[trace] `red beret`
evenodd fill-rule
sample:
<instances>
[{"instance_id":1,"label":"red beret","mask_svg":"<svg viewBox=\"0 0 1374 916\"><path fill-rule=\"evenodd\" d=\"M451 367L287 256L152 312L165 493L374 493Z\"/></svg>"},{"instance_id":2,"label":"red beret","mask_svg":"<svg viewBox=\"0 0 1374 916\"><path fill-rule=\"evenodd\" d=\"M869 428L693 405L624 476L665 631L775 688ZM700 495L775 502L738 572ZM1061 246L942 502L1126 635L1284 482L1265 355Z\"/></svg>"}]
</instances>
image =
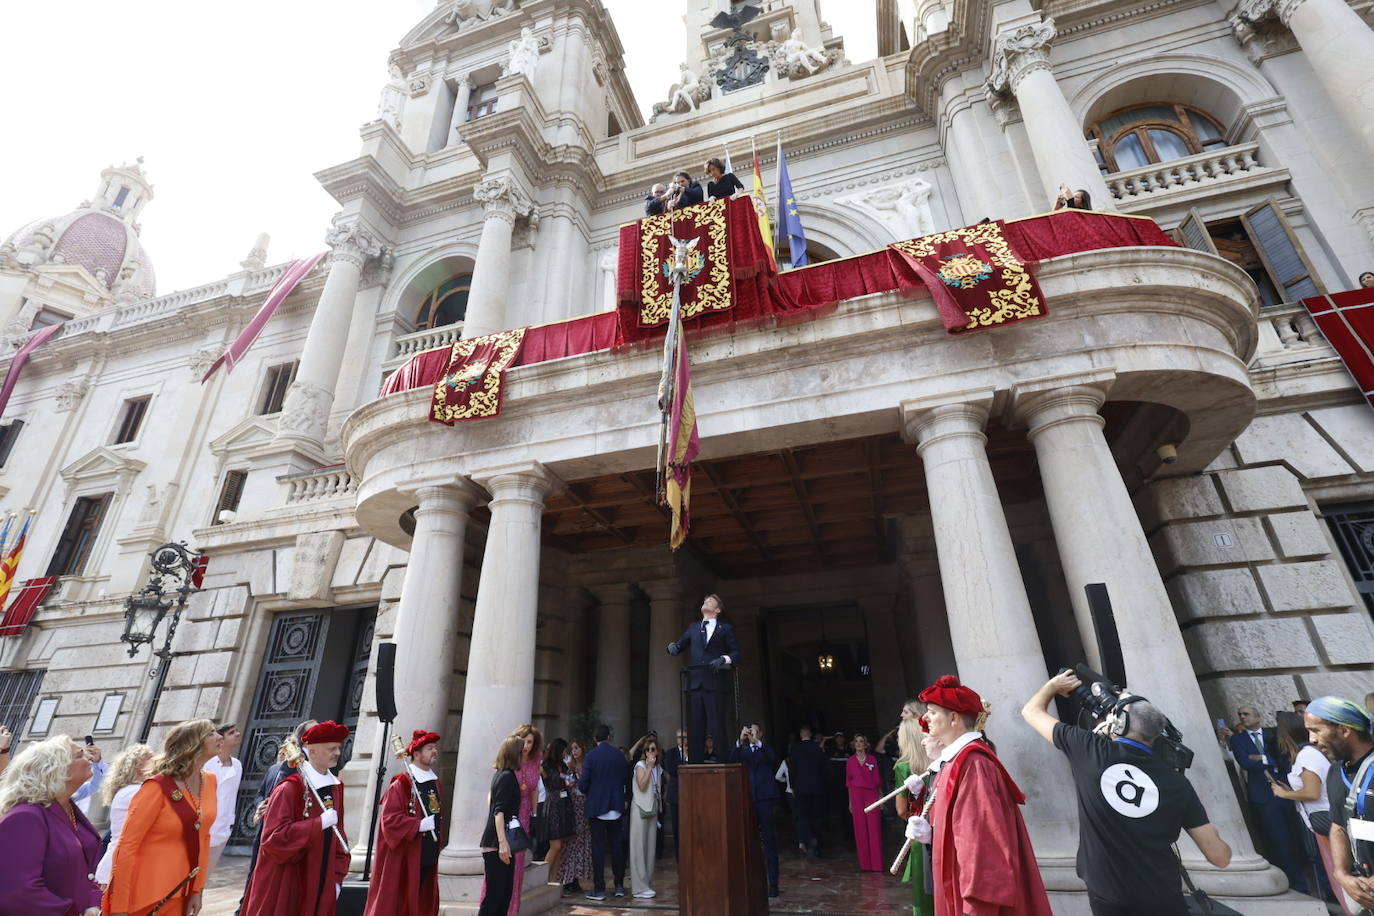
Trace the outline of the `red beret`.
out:
<instances>
[{"instance_id":1,"label":"red beret","mask_svg":"<svg viewBox=\"0 0 1374 916\"><path fill-rule=\"evenodd\" d=\"M418 729L413 732L412 739L406 749L408 755L413 755L427 744L438 742L442 739L439 734L421 729Z\"/></svg>"},{"instance_id":2,"label":"red beret","mask_svg":"<svg viewBox=\"0 0 1374 916\"><path fill-rule=\"evenodd\" d=\"M984 713L983 701L975 691L961 684L956 676L947 675L939 677L934 684L921 691L918 697L921 701L963 714L975 719Z\"/></svg>"},{"instance_id":3,"label":"red beret","mask_svg":"<svg viewBox=\"0 0 1374 916\"><path fill-rule=\"evenodd\" d=\"M325 721L317 724L306 731L302 738L302 745L326 743L341 743L346 740L349 735L349 730L346 726L330 721Z\"/></svg>"}]
</instances>

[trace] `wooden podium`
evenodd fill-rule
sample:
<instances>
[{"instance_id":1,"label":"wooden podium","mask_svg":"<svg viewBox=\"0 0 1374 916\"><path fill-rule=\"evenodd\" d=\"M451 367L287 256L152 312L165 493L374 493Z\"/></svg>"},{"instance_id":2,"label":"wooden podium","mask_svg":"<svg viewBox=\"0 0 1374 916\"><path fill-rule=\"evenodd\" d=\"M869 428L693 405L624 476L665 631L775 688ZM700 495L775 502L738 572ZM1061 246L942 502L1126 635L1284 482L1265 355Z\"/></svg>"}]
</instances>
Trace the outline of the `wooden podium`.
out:
<instances>
[{"instance_id":1,"label":"wooden podium","mask_svg":"<svg viewBox=\"0 0 1374 916\"><path fill-rule=\"evenodd\" d=\"M682 765L678 770L680 834L679 877L678 899L680 916L755 916L769 913L767 881L757 820L743 764Z\"/></svg>"}]
</instances>

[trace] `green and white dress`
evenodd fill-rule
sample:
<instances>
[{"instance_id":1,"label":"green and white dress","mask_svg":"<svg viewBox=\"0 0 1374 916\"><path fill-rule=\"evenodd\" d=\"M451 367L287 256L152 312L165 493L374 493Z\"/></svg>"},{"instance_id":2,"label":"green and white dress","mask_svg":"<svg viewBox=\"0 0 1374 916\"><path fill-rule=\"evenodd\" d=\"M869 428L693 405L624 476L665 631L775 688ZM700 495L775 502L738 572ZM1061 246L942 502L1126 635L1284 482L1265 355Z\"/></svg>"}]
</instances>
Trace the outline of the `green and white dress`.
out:
<instances>
[{"instance_id":1,"label":"green and white dress","mask_svg":"<svg viewBox=\"0 0 1374 916\"><path fill-rule=\"evenodd\" d=\"M913 843L906 860L905 869L902 879L904 883L910 883L912 891L912 916L934 916L935 910L933 896L925 891L924 853L922 844ZM910 774L910 765L904 761L900 761L894 765L894 777L897 784L903 784ZM909 792L904 792L899 796L907 800L909 813L919 813L919 804L913 809L913 803ZM929 791L929 781L925 791Z\"/></svg>"}]
</instances>

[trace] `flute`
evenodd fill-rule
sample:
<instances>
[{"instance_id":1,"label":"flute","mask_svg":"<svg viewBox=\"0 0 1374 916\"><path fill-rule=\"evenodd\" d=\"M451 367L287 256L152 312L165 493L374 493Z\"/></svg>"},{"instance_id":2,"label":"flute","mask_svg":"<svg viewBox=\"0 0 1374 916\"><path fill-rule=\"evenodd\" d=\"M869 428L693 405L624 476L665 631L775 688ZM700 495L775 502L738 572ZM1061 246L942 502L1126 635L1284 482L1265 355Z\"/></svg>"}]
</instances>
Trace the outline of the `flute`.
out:
<instances>
[{"instance_id":1,"label":"flute","mask_svg":"<svg viewBox=\"0 0 1374 916\"><path fill-rule=\"evenodd\" d=\"M283 746L285 747L285 759L299 770L304 766L309 764L304 753L300 747L292 741L286 741ZM301 780L307 787L322 811L326 809L321 797L318 792L305 774L301 772ZM342 849L346 851L350 848L336 824L331 828Z\"/></svg>"},{"instance_id":2,"label":"flute","mask_svg":"<svg viewBox=\"0 0 1374 916\"><path fill-rule=\"evenodd\" d=\"M393 735L391 740L394 754L397 759L405 759L408 755L400 736ZM413 797L423 815L429 815L424 803L415 781L411 776L410 781ZM437 831L432 829L427 832L437 844L438 840Z\"/></svg>"}]
</instances>

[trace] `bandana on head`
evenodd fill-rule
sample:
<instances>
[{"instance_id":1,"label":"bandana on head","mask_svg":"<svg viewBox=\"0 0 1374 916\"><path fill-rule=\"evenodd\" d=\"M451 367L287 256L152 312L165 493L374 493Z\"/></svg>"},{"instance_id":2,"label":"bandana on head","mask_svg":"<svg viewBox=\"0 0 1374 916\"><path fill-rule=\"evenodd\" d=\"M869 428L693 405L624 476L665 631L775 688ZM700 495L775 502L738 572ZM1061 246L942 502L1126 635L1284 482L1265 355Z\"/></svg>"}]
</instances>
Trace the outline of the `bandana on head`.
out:
<instances>
[{"instance_id":1,"label":"bandana on head","mask_svg":"<svg viewBox=\"0 0 1374 916\"><path fill-rule=\"evenodd\" d=\"M981 716L985 711L982 699L975 691L961 684L955 675L940 676L933 685L922 690L918 696L918 700L975 718Z\"/></svg>"},{"instance_id":2,"label":"bandana on head","mask_svg":"<svg viewBox=\"0 0 1374 916\"><path fill-rule=\"evenodd\" d=\"M442 739L439 734L421 729L416 729L413 733L411 742L407 746L407 755L412 756L426 745L432 743L438 742Z\"/></svg>"},{"instance_id":3,"label":"bandana on head","mask_svg":"<svg viewBox=\"0 0 1374 916\"><path fill-rule=\"evenodd\" d=\"M346 740L349 734L349 730L346 726L330 721L326 721L317 724L309 729L303 736L301 743L305 745L324 743L341 743Z\"/></svg>"},{"instance_id":4,"label":"bandana on head","mask_svg":"<svg viewBox=\"0 0 1374 916\"><path fill-rule=\"evenodd\" d=\"M1371 729L1371 717L1367 710L1352 702L1335 696L1324 696L1310 702L1306 711L1310 715L1337 725L1343 725L1359 731L1368 733Z\"/></svg>"}]
</instances>

